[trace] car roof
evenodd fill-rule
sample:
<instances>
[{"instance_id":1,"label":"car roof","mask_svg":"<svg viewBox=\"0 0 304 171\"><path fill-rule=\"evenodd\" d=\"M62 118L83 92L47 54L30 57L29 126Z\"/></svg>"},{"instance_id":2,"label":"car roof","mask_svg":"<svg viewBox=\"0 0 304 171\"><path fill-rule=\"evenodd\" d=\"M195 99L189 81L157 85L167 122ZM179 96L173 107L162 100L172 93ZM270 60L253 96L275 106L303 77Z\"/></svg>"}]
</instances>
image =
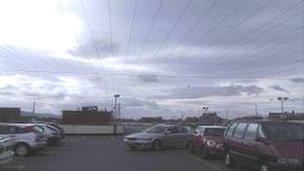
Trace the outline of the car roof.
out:
<instances>
[{"instance_id":1,"label":"car roof","mask_svg":"<svg viewBox=\"0 0 304 171\"><path fill-rule=\"evenodd\" d=\"M0 125L14 126L23 127L36 126L34 124L30 123L0 123Z\"/></svg>"},{"instance_id":2,"label":"car roof","mask_svg":"<svg viewBox=\"0 0 304 171\"><path fill-rule=\"evenodd\" d=\"M226 127L222 126L208 125L200 125L197 127L205 129L206 128L212 128L216 129L217 128L226 129Z\"/></svg>"},{"instance_id":3,"label":"car roof","mask_svg":"<svg viewBox=\"0 0 304 171\"><path fill-rule=\"evenodd\" d=\"M275 119L268 119L264 118L266 119L242 119L232 121L234 122L245 122L260 123L293 123L304 124L304 120L291 120Z\"/></svg>"}]
</instances>

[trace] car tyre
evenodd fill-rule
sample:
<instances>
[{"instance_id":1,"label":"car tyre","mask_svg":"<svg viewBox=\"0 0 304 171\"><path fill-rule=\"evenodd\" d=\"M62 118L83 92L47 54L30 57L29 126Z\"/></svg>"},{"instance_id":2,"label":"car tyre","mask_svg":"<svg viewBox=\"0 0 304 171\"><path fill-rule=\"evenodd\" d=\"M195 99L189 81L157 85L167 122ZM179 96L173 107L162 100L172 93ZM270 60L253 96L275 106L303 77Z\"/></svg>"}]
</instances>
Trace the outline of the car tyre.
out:
<instances>
[{"instance_id":1,"label":"car tyre","mask_svg":"<svg viewBox=\"0 0 304 171\"><path fill-rule=\"evenodd\" d=\"M234 162L231 154L228 150L225 154L225 166L228 168L232 168L234 166Z\"/></svg>"},{"instance_id":2,"label":"car tyre","mask_svg":"<svg viewBox=\"0 0 304 171\"><path fill-rule=\"evenodd\" d=\"M187 145L188 152L190 153L194 153L194 149L193 144L190 140Z\"/></svg>"},{"instance_id":3,"label":"car tyre","mask_svg":"<svg viewBox=\"0 0 304 171\"><path fill-rule=\"evenodd\" d=\"M208 148L207 150L205 147L201 147L200 153L202 158L205 159L207 159L209 156Z\"/></svg>"},{"instance_id":4,"label":"car tyre","mask_svg":"<svg viewBox=\"0 0 304 171\"><path fill-rule=\"evenodd\" d=\"M161 142L160 140L155 140L153 143L153 149L156 151L160 151L162 149Z\"/></svg>"},{"instance_id":5,"label":"car tyre","mask_svg":"<svg viewBox=\"0 0 304 171\"><path fill-rule=\"evenodd\" d=\"M27 144L23 143L20 143L16 145L14 149L16 155L19 156L24 156L28 155L29 151L29 146Z\"/></svg>"}]
</instances>

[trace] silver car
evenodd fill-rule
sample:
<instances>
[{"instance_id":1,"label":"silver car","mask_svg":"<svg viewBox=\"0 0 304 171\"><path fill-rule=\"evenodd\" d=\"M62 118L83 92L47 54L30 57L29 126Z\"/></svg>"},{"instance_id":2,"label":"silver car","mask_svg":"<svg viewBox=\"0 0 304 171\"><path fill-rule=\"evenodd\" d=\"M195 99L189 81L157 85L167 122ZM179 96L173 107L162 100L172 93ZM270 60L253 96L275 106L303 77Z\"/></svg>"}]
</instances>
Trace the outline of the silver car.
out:
<instances>
[{"instance_id":1,"label":"silver car","mask_svg":"<svg viewBox=\"0 0 304 171\"><path fill-rule=\"evenodd\" d=\"M147 129L142 132L129 135L125 136L124 141L130 149L149 149L160 150L167 147L186 148L189 141L191 137L191 131L190 127L179 125L157 124Z\"/></svg>"}]
</instances>

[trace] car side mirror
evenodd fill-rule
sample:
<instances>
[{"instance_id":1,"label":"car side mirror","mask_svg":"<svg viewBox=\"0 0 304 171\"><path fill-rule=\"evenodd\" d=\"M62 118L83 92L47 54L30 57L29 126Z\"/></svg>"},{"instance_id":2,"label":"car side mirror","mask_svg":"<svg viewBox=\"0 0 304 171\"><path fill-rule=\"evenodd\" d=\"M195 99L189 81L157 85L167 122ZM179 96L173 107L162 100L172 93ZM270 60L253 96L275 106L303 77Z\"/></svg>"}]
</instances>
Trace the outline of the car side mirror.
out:
<instances>
[{"instance_id":1,"label":"car side mirror","mask_svg":"<svg viewBox=\"0 0 304 171\"><path fill-rule=\"evenodd\" d=\"M258 142L266 144L269 144L268 140L265 138L257 137L256 140Z\"/></svg>"}]
</instances>

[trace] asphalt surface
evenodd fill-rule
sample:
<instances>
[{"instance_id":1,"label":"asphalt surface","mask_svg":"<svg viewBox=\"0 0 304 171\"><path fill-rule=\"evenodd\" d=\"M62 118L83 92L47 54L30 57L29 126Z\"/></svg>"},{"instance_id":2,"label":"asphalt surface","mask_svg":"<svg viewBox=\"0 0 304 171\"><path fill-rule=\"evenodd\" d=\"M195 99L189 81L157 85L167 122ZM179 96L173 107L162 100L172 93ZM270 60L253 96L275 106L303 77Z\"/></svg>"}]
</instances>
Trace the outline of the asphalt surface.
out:
<instances>
[{"instance_id":1,"label":"asphalt surface","mask_svg":"<svg viewBox=\"0 0 304 171\"><path fill-rule=\"evenodd\" d=\"M13 161L3 166L0 170L3 171L103 171L133 171L137 170L144 171L211 171L239 171L244 170L251 171L251 168L246 168L242 166L232 169L226 169L222 160L218 158L206 160L201 159L197 156L188 154L187 150L179 149L169 149L157 152L153 151L132 151L128 150L123 142L123 137L107 136L68 136L65 141L59 145L54 147L50 147L43 151L38 152L26 157L14 157Z\"/></svg>"}]
</instances>

